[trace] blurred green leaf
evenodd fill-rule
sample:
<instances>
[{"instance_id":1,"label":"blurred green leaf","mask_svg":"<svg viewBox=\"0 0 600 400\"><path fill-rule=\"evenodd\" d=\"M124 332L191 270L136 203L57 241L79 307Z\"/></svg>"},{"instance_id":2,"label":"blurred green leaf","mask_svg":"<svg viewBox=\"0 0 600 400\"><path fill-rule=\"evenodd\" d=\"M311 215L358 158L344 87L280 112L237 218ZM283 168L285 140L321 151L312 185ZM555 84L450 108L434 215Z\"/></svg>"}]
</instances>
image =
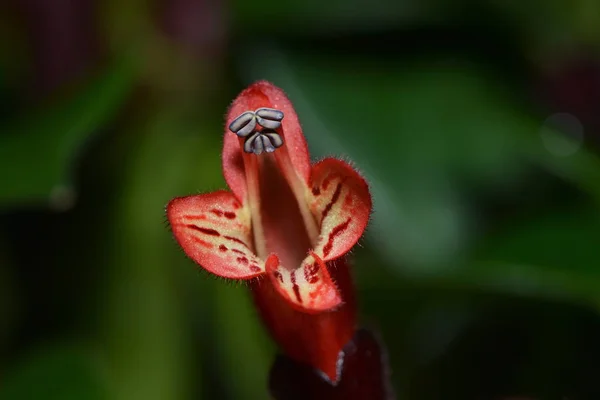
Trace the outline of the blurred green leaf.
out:
<instances>
[{"instance_id":1,"label":"blurred green leaf","mask_svg":"<svg viewBox=\"0 0 600 400\"><path fill-rule=\"evenodd\" d=\"M0 398L4 400L79 400L83 399L90 400L98 400L107 399L106 383L100 373L100 369L96 359L90 351L76 346L58 346L43 348L21 360L17 366L3 377L0 389Z\"/></svg>"},{"instance_id":2,"label":"blurred green leaf","mask_svg":"<svg viewBox=\"0 0 600 400\"><path fill-rule=\"evenodd\" d=\"M549 268L543 265L489 260L482 249L474 259L452 264L448 268L430 273L411 273L398 276L397 267L377 258L372 251L356 259L359 272L363 267L369 270L360 273L359 281L372 293L386 293L389 298L395 293L406 291L403 285L416 286L420 298L426 292L430 292L431 296L449 290L456 294L480 294L487 293L505 296L515 296L553 300L560 300L575 304L594 305L598 303L598 273L591 268L586 269L589 263L581 267L577 265L567 268ZM539 250L532 247L529 259L535 259ZM396 271L395 277L382 272L385 270ZM413 306L420 301L410 300Z\"/></svg>"},{"instance_id":3,"label":"blurred green leaf","mask_svg":"<svg viewBox=\"0 0 600 400\"><path fill-rule=\"evenodd\" d=\"M509 231L488 237L483 246L478 252L478 258L498 262L507 263L537 265L550 269L558 270L562 269L574 274L584 271L600 274L595 261L598 255L598 238L600 238L600 211L588 207L554 212L540 217L513 222Z\"/></svg>"},{"instance_id":4,"label":"blurred green leaf","mask_svg":"<svg viewBox=\"0 0 600 400\"><path fill-rule=\"evenodd\" d=\"M555 154L544 146L540 145L538 137L523 137L521 149L523 154L530 160L541 166L553 174L562 178L590 195L598 206L600 206L600 159L596 153L584 147L579 142L579 146L573 154L563 156ZM560 135L562 140L565 139L561 132L553 132L556 137Z\"/></svg>"},{"instance_id":5,"label":"blurred green leaf","mask_svg":"<svg viewBox=\"0 0 600 400\"><path fill-rule=\"evenodd\" d=\"M516 294L533 295L554 298L564 298L586 303L594 304L600 300L598 293L600 272L597 268L597 239L600 235L600 213L596 208L586 207L577 209L563 210L513 223L508 231L490 236L475 253L476 260L483 260L468 271L475 279L480 278L479 284L494 282L497 287L502 286Z\"/></svg>"},{"instance_id":6,"label":"blurred green leaf","mask_svg":"<svg viewBox=\"0 0 600 400\"><path fill-rule=\"evenodd\" d=\"M3 129L0 140L0 209L20 204L49 202L56 207L68 206L74 196L72 164L75 160L78 150L87 138L112 119L130 94L135 80L135 63L128 57L116 63L82 88L78 93L55 104L26 115L22 119Z\"/></svg>"}]
</instances>

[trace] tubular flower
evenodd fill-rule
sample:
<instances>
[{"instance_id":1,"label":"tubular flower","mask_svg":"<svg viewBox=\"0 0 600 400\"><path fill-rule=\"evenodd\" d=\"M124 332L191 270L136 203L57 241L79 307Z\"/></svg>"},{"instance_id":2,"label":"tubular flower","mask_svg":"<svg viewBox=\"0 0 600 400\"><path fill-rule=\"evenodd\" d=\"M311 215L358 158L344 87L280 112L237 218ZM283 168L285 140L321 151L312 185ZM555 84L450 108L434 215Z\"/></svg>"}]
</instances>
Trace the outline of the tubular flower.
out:
<instances>
[{"instance_id":1,"label":"tubular flower","mask_svg":"<svg viewBox=\"0 0 600 400\"><path fill-rule=\"evenodd\" d=\"M288 355L317 369L333 382L337 381L343 359L342 349L354 334L355 324L354 293L345 255L361 237L367 225L371 209L371 200L367 183L349 164L329 157L311 166L306 142L293 106L282 90L262 80L245 89L232 103L227 116L222 159L224 177L231 191L222 191L173 199L167 206L167 216L176 240L188 256L207 271L220 277L250 282L256 305L272 335Z\"/></svg>"}]
</instances>

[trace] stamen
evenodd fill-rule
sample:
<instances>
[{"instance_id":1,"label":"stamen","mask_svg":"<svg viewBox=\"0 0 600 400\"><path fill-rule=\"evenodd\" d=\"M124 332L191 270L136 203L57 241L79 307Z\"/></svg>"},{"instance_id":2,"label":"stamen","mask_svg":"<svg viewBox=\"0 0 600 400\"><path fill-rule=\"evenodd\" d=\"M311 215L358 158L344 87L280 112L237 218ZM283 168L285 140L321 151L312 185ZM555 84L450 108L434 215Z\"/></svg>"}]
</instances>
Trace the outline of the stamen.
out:
<instances>
[{"instance_id":1,"label":"stamen","mask_svg":"<svg viewBox=\"0 0 600 400\"><path fill-rule=\"evenodd\" d=\"M263 133L265 132L263 130L262 138L263 144L267 152L274 152L276 148L275 144L273 142L270 137ZM277 133L271 133L270 135L278 138L281 139Z\"/></svg>"},{"instance_id":2,"label":"stamen","mask_svg":"<svg viewBox=\"0 0 600 400\"><path fill-rule=\"evenodd\" d=\"M280 147L283 145L283 141L280 135L275 132L271 132L267 130L263 130L262 133L265 138L269 140L272 145L275 149Z\"/></svg>"},{"instance_id":3,"label":"stamen","mask_svg":"<svg viewBox=\"0 0 600 400\"><path fill-rule=\"evenodd\" d=\"M245 137L251 134L255 129L257 124L257 120L254 112L250 111L246 111L239 116L230 124L229 129L234 133L240 137Z\"/></svg>"},{"instance_id":4,"label":"stamen","mask_svg":"<svg viewBox=\"0 0 600 400\"><path fill-rule=\"evenodd\" d=\"M261 133L259 132L255 132L254 134L246 139L243 146L244 152L249 153L253 153L255 152L254 148L254 144L255 140L259 137Z\"/></svg>"},{"instance_id":5,"label":"stamen","mask_svg":"<svg viewBox=\"0 0 600 400\"><path fill-rule=\"evenodd\" d=\"M264 108L264 107L256 110L255 112L257 116L267 120L278 121L280 122L283 118L285 114L281 111L276 109L270 108ZM273 128L271 129L275 129L277 128Z\"/></svg>"},{"instance_id":6,"label":"stamen","mask_svg":"<svg viewBox=\"0 0 600 400\"><path fill-rule=\"evenodd\" d=\"M247 138L244 144L244 151L247 153L253 153L257 155L262 154L264 150L269 153L274 152L275 150L283 145L283 140L280 135L273 130L266 130L256 132L251 136Z\"/></svg>"},{"instance_id":7,"label":"stamen","mask_svg":"<svg viewBox=\"0 0 600 400\"><path fill-rule=\"evenodd\" d=\"M285 115L280 110L269 108L260 108L255 111L246 111L233 120L229 127L230 130L240 137L246 137L243 148L244 152L259 155L264 152L271 153L283 145L283 138L274 130L281 127L281 121ZM264 128L260 131L256 131L257 124Z\"/></svg>"},{"instance_id":8,"label":"stamen","mask_svg":"<svg viewBox=\"0 0 600 400\"><path fill-rule=\"evenodd\" d=\"M262 118L257 116L257 123L265 128L272 129L276 129L280 127L281 126L281 122L279 121L275 121L267 119Z\"/></svg>"},{"instance_id":9,"label":"stamen","mask_svg":"<svg viewBox=\"0 0 600 400\"><path fill-rule=\"evenodd\" d=\"M263 152L264 148L263 141L261 140L262 136L260 132L258 132L256 136L251 140L247 140L246 143L250 143L252 150L254 154L259 155Z\"/></svg>"},{"instance_id":10,"label":"stamen","mask_svg":"<svg viewBox=\"0 0 600 400\"><path fill-rule=\"evenodd\" d=\"M283 112L276 109L268 108L258 108L255 112L258 124L265 128L270 129L278 129L281 125L281 121L284 116Z\"/></svg>"}]
</instances>

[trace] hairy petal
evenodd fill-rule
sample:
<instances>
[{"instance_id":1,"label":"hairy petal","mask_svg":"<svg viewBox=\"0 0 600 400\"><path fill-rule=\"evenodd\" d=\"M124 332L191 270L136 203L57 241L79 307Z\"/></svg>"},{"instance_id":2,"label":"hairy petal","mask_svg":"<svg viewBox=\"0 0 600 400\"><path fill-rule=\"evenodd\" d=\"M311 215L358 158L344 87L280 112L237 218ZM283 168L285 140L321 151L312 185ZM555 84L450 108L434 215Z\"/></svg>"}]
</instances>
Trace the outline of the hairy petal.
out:
<instances>
[{"instance_id":1,"label":"hairy petal","mask_svg":"<svg viewBox=\"0 0 600 400\"><path fill-rule=\"evenodd\" d=\"M315 253L325 261L335 259L346 253L361 237L368 223L372 205L367 183L351 166L337 159L327 158L313 166L310 183L309 204L312 212L320 227L320 232L318 242L314 249Z\"/></svg>"},{"instance_id":2,"label":"hairy petal","mask_svg":"<svg viewBox=\"0 0 600 400\"><path fill-rule=\"evenodd\" d=\"M342 301L341 296L338 289L332 280L325 264L317 255L311 252L303 261L299 268L290 270L280 264L279 258L275 254L271 254L266 261L266 271L277 291L296 309L309 313L316 313L330 310L340 305Z\"/></svg>"},{"instance_id":3,"label":"hairy petal","mask_svg":"<svg viewBox=\"0 0 600 400\"><path fill-rule=\"evenodd\" d=\"M270 333L280 346L284 353L296 361L310 366L326 375L330 381L336 382L339 377L339 353L352 337L356 327L356 311L355 292L349 267L344 256L334 261L327 263L327 268L331 278L335 283L342 298L341 304L332 311L316 313L309 313L287 301L283 301L280 292L273 283L271 279L250 280L254 300L262 319Z\"/></svg>"},{"instance_id":4,"label":"hairy petal","mask_svg":"<svg viewBox=\"0 0 600 400\"><path fill-rule=\"evenodd\" d=\"M188 256L194 261L208 271L221 277L237 279L249 279L264 273L264 266L254 253L252 247L251 225L249 211L241 205L232 193L225 191L218 191L206 194L175 198L167 206L167 215L175 238Z\"/></svg>"},{"instance_id":5,"label":"hairy petal","mask_svg":"<svg viewBox=\"0 0 600 400\"><path fill-rule=\"evenodd\" d=\"M226 118L222 163L224 176L228 185L239 200L244 203L247 195L246 179L245 174L242 147L244 140L239 138L233 133L229 131L229 125L240 115L247 111L254 111L260 108L272 108L283 112L284 117L281 122L281 126L275 130L283 138L283 146L276 150L275 154L284 154L295 172L306 183L310 174L310 160L307 145L296 113L289 99L281 89L265 81L258 81L251 85L239 94L230 107Z\"/></svg>"}]
</instances>

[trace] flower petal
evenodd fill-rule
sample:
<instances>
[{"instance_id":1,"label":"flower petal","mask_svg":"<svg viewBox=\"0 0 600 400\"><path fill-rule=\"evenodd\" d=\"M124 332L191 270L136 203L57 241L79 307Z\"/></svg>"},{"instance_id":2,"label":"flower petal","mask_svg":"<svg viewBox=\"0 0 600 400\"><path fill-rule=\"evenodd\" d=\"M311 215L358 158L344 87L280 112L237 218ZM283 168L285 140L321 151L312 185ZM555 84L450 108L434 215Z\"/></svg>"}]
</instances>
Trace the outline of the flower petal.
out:
<instances>
[{"instance_id":1,"label":"flower petal","mask_svg":"<svg viewBox=\"0 0 600 400\"><path fill-rule=\"evenodd\" d=\"M311 252L298 269L290 270L281 265L279 259L275 254L271 254L267 259L265 264L267 273L277 291L295 308L301 311L311 313L317 313L329 310L336 307L341 304L341 296L338 289L332 280L325 264L317 255Z\"/></svg>"},{"instance_id":2,"label":"flower petal","mask_svg":"<svg viewBox=\"0 0 600 400\"><path fill-rule=\"evenodd\" d=\"M224 143L222 155L223 165L223 174L228 185L239 200L244 203L247 191L242 150L241 145L244 140L239 138L233 133L229 131L229 126L237 117L246 112L264 108L274 109L283 112L283 118L280 126L275 130L283 139L283 146L274 153L285 153L294 170L307 183L310 173L310 160L307 145L296 113L290 101L281 89L265 81L258 81L241 92L233 102L228 112L225 127Z\"/></svg>"},{"instance_id":3,"label":"flower petal","mask_svg":"<svg viewBox=\"0 0 600 400\"><path fill-rule=\"evenodd\" d=\"M313 166L311 177L311 191L309 204L312 212L320 227L320 233L318 242L314 249L315 253L325 261L333 260L346 253L358 240L362 235L367 225L372 206L371 199L366 181L349 165L337 159L327 158Z\"/></svg>"},{"instance_id":4,"label":"flower petal","mask_svg":"<svg viewBox=\"0 0 600 400\"><path fill-rule=\"evenodd\" d=\"M264 267L251 248L252 244L251 227L249 211L241 205L232 193L225 191L218 191L213 193L183 197L173 199L167 206L167 215L175 238L188 256L198 264L213 274L223 277L237 279L249 279L264 273Z\"/></svg>"}]
</instances>

